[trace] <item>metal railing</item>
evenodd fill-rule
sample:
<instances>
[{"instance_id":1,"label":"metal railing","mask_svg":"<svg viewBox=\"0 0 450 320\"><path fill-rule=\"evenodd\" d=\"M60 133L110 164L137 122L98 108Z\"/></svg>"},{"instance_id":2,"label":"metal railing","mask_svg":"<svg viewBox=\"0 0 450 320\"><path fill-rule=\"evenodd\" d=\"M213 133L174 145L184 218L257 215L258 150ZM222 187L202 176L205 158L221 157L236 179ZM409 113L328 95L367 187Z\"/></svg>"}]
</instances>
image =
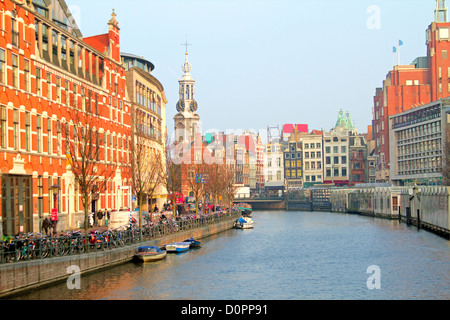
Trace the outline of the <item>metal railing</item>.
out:
<instances>
[{"instance_id":1,"label":"metal railing","mask_svg":"<svg viewBox=\"0 0 450 320\"><path fill-rule=\"evenodd\" d=\"M285 199L285 197L284 195L278 196L280 195L271 195L265 194L261 194L259 195L254 195L243 197L235 197L233 201L235 202L240 201L245 202L243 201L254 200L279 200L281 201Z\"/></svg>"},{"instance_id":2,"label":"metal railing","mask_svg":"<svg viewBox=\"0 0 450 320\"><path fill-rule=\"evenodd\" d=\"M201 216L197 218L180 218L160 221L156 224L148 224L142 228L138 228L130 225L103 231L94 230L88 234L83 234L79 231L66 232L63 236L57 237L51 237L37 233L33 233L25 234L13 237L4 237L0 243L0 264L41 259L108 250L157 239L179 232L195 229L237 218L241 215L238 211L232 212L220 212L205 216Z\"/></svg>"}]
</instances>

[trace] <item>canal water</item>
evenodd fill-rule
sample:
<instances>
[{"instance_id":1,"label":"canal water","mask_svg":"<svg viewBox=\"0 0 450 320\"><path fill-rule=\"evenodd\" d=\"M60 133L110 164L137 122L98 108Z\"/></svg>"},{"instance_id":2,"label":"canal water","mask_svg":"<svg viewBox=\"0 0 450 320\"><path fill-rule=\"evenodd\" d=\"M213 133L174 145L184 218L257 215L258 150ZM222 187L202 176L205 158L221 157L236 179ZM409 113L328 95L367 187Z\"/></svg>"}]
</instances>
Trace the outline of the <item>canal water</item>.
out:
<instances>
[{"instance_id":1,"label":"canal water","mask_svg":"<svg viewBox=\"0 0 450 320\"><path fill-rule=\"evenodd\" d=\"M168 254L165 260L145 264L132 262L88 275L82 275L80 279L81 289L69 289L66 282L20 296L15 299L54 300L208 300L314 300L417 299L450 299L450 260L449 241L429 232L392 221L347 214L316 212L261 211L252 213L256 228L247 230L231 230L203 239L203 247L179 254Z\"/></svg>"}]
</instances>

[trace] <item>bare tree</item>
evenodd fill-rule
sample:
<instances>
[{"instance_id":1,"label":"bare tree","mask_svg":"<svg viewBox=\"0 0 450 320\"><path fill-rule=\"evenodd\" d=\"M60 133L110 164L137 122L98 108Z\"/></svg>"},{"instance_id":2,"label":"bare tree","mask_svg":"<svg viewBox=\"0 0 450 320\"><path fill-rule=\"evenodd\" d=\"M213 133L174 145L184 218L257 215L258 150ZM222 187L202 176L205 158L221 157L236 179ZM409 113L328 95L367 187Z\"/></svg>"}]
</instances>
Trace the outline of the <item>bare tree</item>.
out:
<instances>
[{"instance_id":1,"label":"bare tree","mask_svg":"<svg viewBox=\"0 0 450 320\"><path fill-rule=\"evenodd\" d=\"M226 167L225 169L225 164L212 163L214 164L205 165L204 170L207 176L205 183L205 189L211 196L212 202L213 200L214 211L216 211L217 204L220 196L225 194L226 187L226 183L224 178Z\"/></svg>"},{"instance_id":2,"label":"bare tree","mask_svg":"<svg viewBox=\"0 0 450 320\"><path fill-rule=\"evenodd\" d=\"M166 189L171 196L173 204L172 203L173 216L176 217L176 195L181 192L181 185L182 187L181 178L181 164L177 163L174 159L173 155L174 149L174 145L167 136L166 138L165 149L165 170L161 170L161 180Z\"/></svg>"},{"instance_id":3,"label":"bare tree","mask_svg":"<svg viewBox=\"0 0 450 320\"><path fill-rule=\"evenodd\" d=\"M164 168L162 154L155 149L152 143L156 143L150 137L144 121L144 116L140 117L136 112L132 112L132 140L130 144L130 161L131 165L129 174L131 178L132 189L136 197L137 203L139 210L139 226L142 227L142 213L144 205L150 199L159 191L162 185L162 172L164 172ZM152 219L152 212L151 207L147 209L150 215L150 219Z\"/></svg>"},{"instance_id":4,"label":"bare tree","mask_svg":"<svg viewBox=\"0 0 450 320\"><path fill-rule=\"evenodd\" d=\"M222 177L223 181L223 188L224 200L227 200L229 205L230 210L230 212L233 207L233 203L234 197L237 192L239 187L236 184L236 169L234 164L231 164L227 163L222 167L223 173Z\"/></svg>"},{"instance_id":5,"label":"bare tree","mask_svg":"<svg viewBox=\"0 0 450 320\"><path fill-rule=\"evenodd\" d=\"M78 190L80 191L84 215L84 228L86 231L89 227L89 207L93 200L97 200L100 194L105 192L107 186L107 182L114 176L116 169L116 165L105 161L101 161L100 156L100 147L104 144L103 137L95 127L98 118L88 112L76 109L69 110L72 119L70 123L66 122L62 131L65 140L66 154L74 176L75 181L78 185Z\"/></svg>"},{"instance_id":6,"label":"bare tree","mask_svg":"<svg viewBox=\"0 0 450 320\"><path fill-rule=\"evenodd\" d=\"M206 173L206 164L202 161L201 163L197 163L187 164L186 167L187 177L186 181L189 188L192 192L196 202L196 214L198 214L198 208L199 202L205 194L206 189L205 189L204 185L207 178Z\"/></svg>"}]
</instances>

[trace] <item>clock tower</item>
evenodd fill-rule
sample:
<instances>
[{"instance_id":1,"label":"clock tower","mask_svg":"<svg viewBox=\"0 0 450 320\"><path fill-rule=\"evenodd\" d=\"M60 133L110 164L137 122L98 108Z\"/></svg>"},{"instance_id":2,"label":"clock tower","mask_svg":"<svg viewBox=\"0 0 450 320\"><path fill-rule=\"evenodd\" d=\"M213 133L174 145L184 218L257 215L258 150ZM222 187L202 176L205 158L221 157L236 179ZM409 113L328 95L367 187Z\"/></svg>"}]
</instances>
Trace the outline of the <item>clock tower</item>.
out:
<instances>
[{"instance_id":1,"label":"clock tower","mask_svg":"<svg viewBox=\"0 0 450 320\"><path fill-rule=\"evenodd\" d=\"M175 142L190 142L199 131L200 116L196 112L198 108L197 102L195 100L195 81L191 76L190 72L192 67L188 60L188 54L186 49L185 62L182 66L183 76L179 81L179 99L176 105L177 113L174 117L175 133Z\"/></svg>"}]
</instances>

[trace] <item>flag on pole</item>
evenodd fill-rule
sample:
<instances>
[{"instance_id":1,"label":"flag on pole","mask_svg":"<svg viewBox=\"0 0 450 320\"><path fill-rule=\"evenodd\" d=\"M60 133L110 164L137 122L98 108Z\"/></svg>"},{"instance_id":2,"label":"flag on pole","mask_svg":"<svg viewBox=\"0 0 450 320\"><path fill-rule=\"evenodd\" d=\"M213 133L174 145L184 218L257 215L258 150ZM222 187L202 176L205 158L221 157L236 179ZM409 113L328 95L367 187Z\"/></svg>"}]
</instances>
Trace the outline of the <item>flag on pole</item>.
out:
<instances>
[{"instance_id":1,"label":"flag on pole","mask_svg":"<svg viewBox=\"0 0 450 320\"><path fill-rule=\"evenodd\" d=\"M399 40L399 46L402 46L403 45L403 41L401 40Z\"/></svg>"},{"instance_id":2,"label":"flag on pole","mask_svg":"<svg viewBox=\"0 0 450 320\"><path fill-rule=\"evenodd\" d=\"M395 66L395 54L397 50L397 49L394 45L393 48L393 52L392 57L393 61L392 62L393 66Z\"/></svg>"}]
</instances>

